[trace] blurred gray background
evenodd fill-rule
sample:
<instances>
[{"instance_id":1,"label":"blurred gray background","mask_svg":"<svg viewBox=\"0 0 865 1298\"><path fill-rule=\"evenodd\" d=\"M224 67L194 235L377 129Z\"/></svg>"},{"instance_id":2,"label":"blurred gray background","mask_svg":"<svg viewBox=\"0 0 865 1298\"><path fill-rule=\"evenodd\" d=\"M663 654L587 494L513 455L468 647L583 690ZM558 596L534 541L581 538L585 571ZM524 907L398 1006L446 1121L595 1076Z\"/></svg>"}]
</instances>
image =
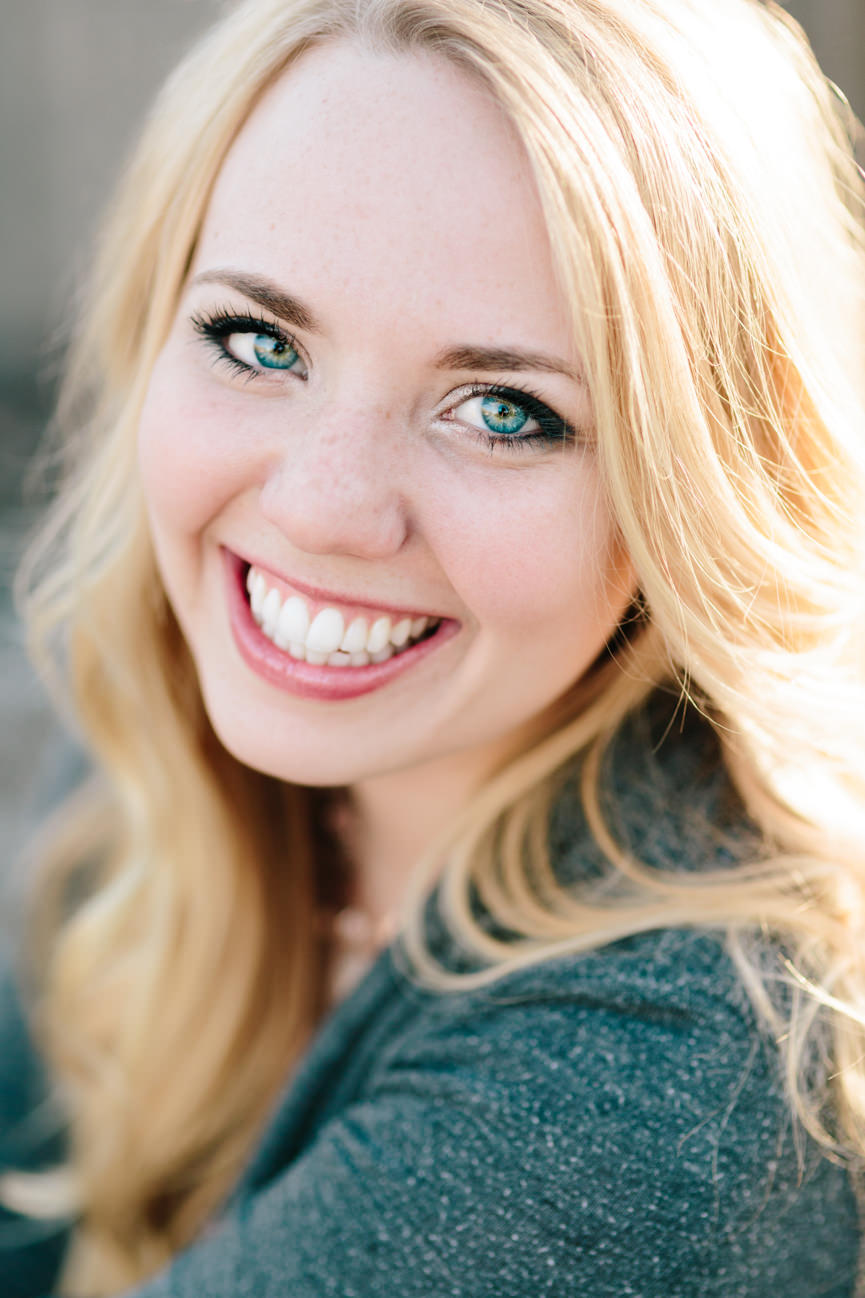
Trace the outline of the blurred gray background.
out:
<instances>
[{"instance_id":1,"label":"blurred gray background","mask_svg":"<svg viewBox=\"0 0 865 1298\"><path fill-rule=\"evenodd\" d=\"M9 581L21 540L36 506L22 499L22 475L38 443L52 404L53 388L60 361L61 319L98 213L142 113L163 76L221 7L217 0L0 0L3 36L0 45L0 727L0 939L11 921L15 866L35 822L40 793L56 778L56 763L66 743L27 666L9 600ZM787 7L806 27L825 70L847 95L860 117L865 117L865 0L789 0Z\"/></svg>"},{"instance_id":2,"label":"blurred gray background","mask_svg":"<svg viewBox=\"0 0 865 1298\"><path fill-rule=\"evenodd\" d=\"M94 223L156 87L181 54L222 8L216 0L0 0L0 441L0 890L0 951L16 922L17 900L22 882L21 855L53 791L63 782L69 744L26 663L20 630L11 609L10 580L26 532L39 506L22 495L22 480L50 414L61 357L62 320L77 276L85 262Z\"/></svg>"}]
</instances>

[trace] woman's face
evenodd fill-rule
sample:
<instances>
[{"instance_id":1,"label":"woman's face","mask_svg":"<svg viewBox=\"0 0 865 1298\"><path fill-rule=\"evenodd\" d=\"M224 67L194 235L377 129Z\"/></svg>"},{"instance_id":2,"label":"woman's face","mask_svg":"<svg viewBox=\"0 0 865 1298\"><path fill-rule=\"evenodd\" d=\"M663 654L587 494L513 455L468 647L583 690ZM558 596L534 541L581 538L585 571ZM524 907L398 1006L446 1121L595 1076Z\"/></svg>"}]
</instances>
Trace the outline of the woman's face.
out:
<instances>
[{"instance_id":1,"label":"woman's face","mask_svg":"<svg viewBox=\"0 0 865 1298\"><path fill-rule=\"evenodd\" d=\"M445 762L483 772L526 725L581 676L606 642L629 601L634 583L601 491L592 444L592 408L574 352L529 166L502 112L469 77L437 57L374 55L351 43L333 43L310 51L270 90L239 135L218 178L189 280L170 336L155 366L140 423L140 463L157 556L165 587L194 657L209 715L222 741L242 762L279 777L309 784L348 784L409 767L428 778Z\"/></svg>"}]
</instances>

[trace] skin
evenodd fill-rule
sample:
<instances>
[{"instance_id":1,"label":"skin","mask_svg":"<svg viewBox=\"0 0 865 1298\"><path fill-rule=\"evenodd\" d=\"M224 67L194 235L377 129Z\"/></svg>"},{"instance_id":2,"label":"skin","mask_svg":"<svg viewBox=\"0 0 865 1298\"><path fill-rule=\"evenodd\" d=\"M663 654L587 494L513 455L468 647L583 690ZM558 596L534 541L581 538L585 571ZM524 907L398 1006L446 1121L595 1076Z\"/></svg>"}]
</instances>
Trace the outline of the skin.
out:
<instances>
[{"instance_id":1,"label":"skin","mask_svg":"<svg viewBox=\"0 0 865 1298\"><path fill-rule=\"evenodd\" d=\"M140 423L141 472L160 572L196 663L207 709L221 741L241 762L289 781L352 788L358 903L379 914L396 905L408 866L527 726L584 673L610 636L633 595L634 579L603 496L591 443L592 410L556 284L541 210L524 152L502 112L478 83L436 55L377 55L346 41L310 50L270 89L240 133L219 176L177 319L153 372ZM298 698L256 675L240 657L230 631L220 547L267 562L277 573L363 601L407 606L457 620L460 632L404 675L362 698L333 702ZM297 368L250 379L231 372L191 324L192 315L229 308L281 323L235 289L198 279L226 269L264 276L308 305L322 330L290 329L301 357ZM582 434L573 446L490 450L481 440L485 426L465 387L473 382L526 386ZM438 369L437 353L457 345L518 348L561 358L570 373Z\"/></svg>"}]
</instances>

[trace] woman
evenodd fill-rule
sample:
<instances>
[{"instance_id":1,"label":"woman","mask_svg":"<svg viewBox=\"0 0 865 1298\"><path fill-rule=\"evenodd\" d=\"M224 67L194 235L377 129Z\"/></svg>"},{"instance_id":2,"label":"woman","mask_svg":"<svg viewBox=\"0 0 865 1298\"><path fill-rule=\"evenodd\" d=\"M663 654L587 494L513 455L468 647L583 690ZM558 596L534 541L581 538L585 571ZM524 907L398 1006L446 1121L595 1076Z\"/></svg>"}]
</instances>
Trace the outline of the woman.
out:
<instances>
[{"instance_id":1,"label":"woman","mask_svg":"<svg viewBox=\"0 0 865 1298\"><path fill-rule=\"evenodd\" d=\"M865 1140L863 901L863 194L840 106L790 19L751 0L246 0L189 56L159 99L106 231L60 417L71 448L65 489L21 579L37 653L70 697L101 778L57 842L49 913L22 999L6 1013L6 1277L14 1292L171 1298L306 1295L853 1295L858 1237L855 1198ZM57 1138L39 1147L30 1111L50 1088Z\"/></svg>"}]
</instances>

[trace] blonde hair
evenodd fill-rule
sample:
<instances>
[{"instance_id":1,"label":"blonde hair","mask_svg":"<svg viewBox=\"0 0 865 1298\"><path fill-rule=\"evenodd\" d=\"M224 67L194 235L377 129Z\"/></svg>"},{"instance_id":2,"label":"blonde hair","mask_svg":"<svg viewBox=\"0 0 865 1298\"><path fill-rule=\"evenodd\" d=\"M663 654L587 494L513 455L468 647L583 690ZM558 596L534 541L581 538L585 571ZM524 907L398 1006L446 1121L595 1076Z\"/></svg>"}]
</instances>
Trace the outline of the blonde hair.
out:
<instances>
[{"instance_id":1,"label":"blonde hair","mask_svg":"<svg viewBox=\"0 0 865 1298\"><path fill-rule=\"evenodd\" d=\"M69 452L65 485L20 577L35 655L76 717L101 771L100 784L55 841L53 898L35 1020L73 1122L66 1178L7 1179L6 1199L34 1212L72 1206L81 1218L63 1292L105 1296L147 1277L198 1232L228 1192L321 1009L321 954L311 933L317 856L315 796L242 767L219 746L204 711L192 663L157 576L135 468L135 425L151 367L171 323L214 179L235 135L267 86L311 44L345 33L384 51L431 50L484 80L516 126L533 169L592 394L605 487L640 580L641 605L597 665L539 721L532 744L497 772L416 871L402 939L416 973L441 989L491 979L516 966L670 923L727 929L749 991L778 1034L792 1102L809 1131L838 1154L865 1154L865 587L864 190L850 150L851 116L819 71L799 29L778 7L747 0L245 0L178 67L159 98L105 229L59 415ZM622 722L660 682L674 682L714 723L733 781L765 841L761 856L724 872L668 873L644 867L612 839L601 810L601 755ZM563 768L580 755L583 803L592 830L624 885L614 905L589 901L555 884L545 830ZM452 932L485 966L477 975L448 975L425 950L421 909L433 876ZM763 930L784 936L796 992L784 1023L742 935ZM815 1042L832 1039L834 1131L812 1068ZM470 888L520 940L502 943L478 926L469 904ZM69 886L87 865L87 896L68 911Z\"/></svg>"}]
</instances>

